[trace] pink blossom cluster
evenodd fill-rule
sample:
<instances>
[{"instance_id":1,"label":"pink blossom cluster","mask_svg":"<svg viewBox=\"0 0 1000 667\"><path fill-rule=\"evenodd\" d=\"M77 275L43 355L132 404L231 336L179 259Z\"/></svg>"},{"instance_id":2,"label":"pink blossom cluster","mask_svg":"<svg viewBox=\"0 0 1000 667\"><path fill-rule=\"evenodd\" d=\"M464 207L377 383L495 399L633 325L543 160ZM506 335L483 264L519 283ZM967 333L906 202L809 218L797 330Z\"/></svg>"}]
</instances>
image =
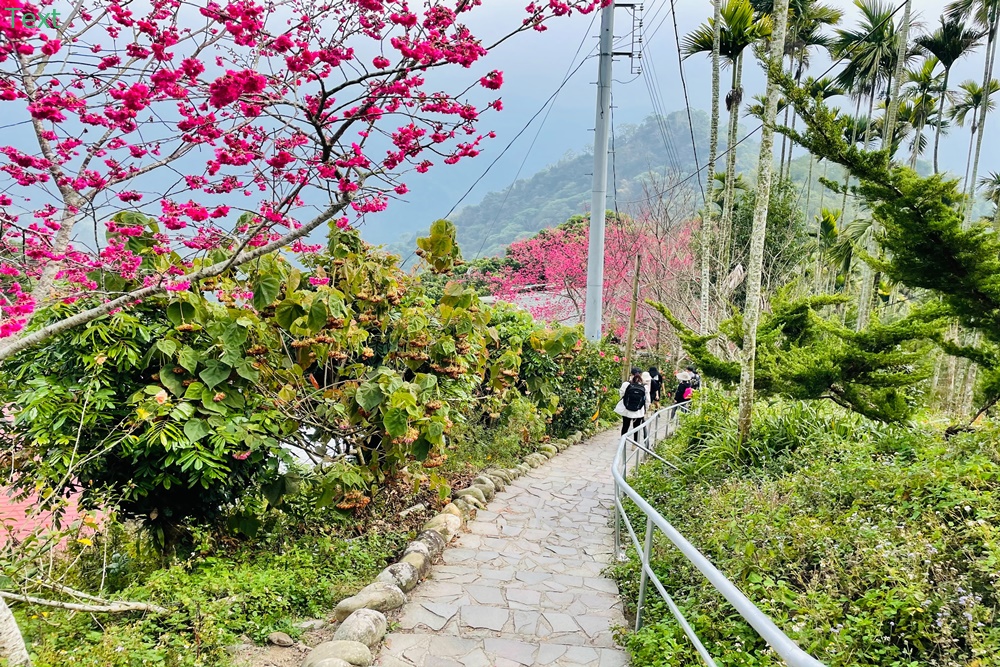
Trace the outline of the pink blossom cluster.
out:
<instances>
[{"instance_id":1,"label":"pink blossom cluster","mask_svg":"<svg viewBox=\"0 0 1000 667\"><path fill-rule=\"evenodd\" d=\"M387 208L390 193L406 194L405 174L427 172L437 160L449 165L479 154L482 140L496 135L475 130L484 111L503 109L500 99L477 103L467 89L452 93L428 87L425 71L442 66L468 68L482 61L488 51L462 20L483 5L480 0L461 3L458 11L438 3L412 5L408 0L351 0L317 5L300 0L210 0L202 5L196 28L181 0L154 0L139 4L118 0L80 0L56 32L45 26L0 20L0 103L10 116L32 119L0 152L0 266L0 339L26 327L34 309L95 289L94 272L113 272L137 289L145 283L171 292L197 288L186 275L210 251L260 248L276 242L299 254L317 252L322 246L300 237L306 220L313 220L316 195L329 198L331 215L317 224L343 229ZM575 11L590 12L610 0L551 0L528 5L526 23L539 30L547 19ZM154 224L108 222L118 211L140 211L154 218ZM503 72L494 69L477 80L482 90L495 91L503 87ZM72 244L94 225L105 231L88 251ZM8 0L8 7L41 14L54 3ZM389 151L376 150L372 136L388 137ZM234 222L230 215L234 207L250 216ZM379 54L361 63L361 52Z\"/></svg>"}]
</instances>

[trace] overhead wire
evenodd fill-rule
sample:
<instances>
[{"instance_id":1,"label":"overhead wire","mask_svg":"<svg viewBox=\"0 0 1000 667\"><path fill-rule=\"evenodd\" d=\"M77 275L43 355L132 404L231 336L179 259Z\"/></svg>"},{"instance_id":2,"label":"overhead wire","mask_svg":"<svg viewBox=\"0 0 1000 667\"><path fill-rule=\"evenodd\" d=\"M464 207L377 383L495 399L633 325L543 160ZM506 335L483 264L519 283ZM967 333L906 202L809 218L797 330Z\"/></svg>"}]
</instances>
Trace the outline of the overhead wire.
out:
<instances>
[{"instance_id":1,"label":"overhead wire","mask_svg":"<svg viewBox=\"0 0 1000 667\"><path fill-rule=\"evenodd\" d=\"M597 48L596 44L574 69L573 64L579 55L593 27L597 13L595 13L572 58L561 83L494 160L490 164L455 204L451 208L445 218L450 217L455 210L482 180L541 113L545 109L545 114L511 183L506 190L496 214L484 233L483 239L479 249L476 254L476 259L480 256L507 200L536 143L559 94L566 85L593 54Z\"/></svg>"},{"instance_id":2,"label":"overhead wire","mask_svg":"<svg viewBox=\"0 0 1000 667\"><path fill-rule=\"evenodd\" d=\"M691 141L696 170L700 173L701 169L698 156L697 145L694 132L693 121L689 99L683 62L680 44L680 39L674 0L670 0L670 12L673 18L673 23L680 78L684 97ZM708 204L705 189L699 177L698 182L704 204L707 208Z\"/></svg>"}]
</instances>

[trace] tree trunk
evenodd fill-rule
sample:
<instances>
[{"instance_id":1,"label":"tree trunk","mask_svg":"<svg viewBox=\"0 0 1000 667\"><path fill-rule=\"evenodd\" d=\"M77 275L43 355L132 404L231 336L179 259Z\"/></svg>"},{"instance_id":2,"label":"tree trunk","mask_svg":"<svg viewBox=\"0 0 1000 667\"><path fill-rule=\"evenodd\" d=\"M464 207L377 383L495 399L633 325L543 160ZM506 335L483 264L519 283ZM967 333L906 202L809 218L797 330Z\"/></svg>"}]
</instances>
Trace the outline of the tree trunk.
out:
<instances>
[{"instance_id":1,"label":"tree trunk","mask_svg":"<svg viewBox=\"0 0 1000 667\"><path fill-rule=\"evenodd\" d=\"M713 189L718 146L720 75L721 19L721 0L713 0L714 10L712 65L712 100L709 155L707 169L707 191L710 195L705 203L705 227L702 231L701 248L700 324L700 331L703 335L708 333L712 325L710 321L711 239L714 203L711 194Z\"/></svg>"},{"instance_id":2,"label":"tree trunk","mask_svg":"<svg viewBox=\"0 0 1000 667\"><path fill-rule=\"evenodd\" d=\"M946 67L944 71L944 75L936 125L934 146L933 153L933 168L935 174L939 173L939 163L938 159L939 151L939 144L942 131L943 116L945 99L948 89L948 84L950 72L950 67Z\"/></svg>"},{"instance_id":3,"label":"tree trunk","mask_svg":"<svg viewBox=\"0 0 1000 667\"><path fill-rule=\"evenodd\" d=\"M31 666L31 661L15 618L5 601L0 597L0 659L6 659L9 666L14 667Z\"/></svg>"},{"instance_id":4,"label":"tree trunk","mask_svg":"<svg viewBox=\"0 0 1000 667\"><path fill-rule=\"evenodd\" d=\"M782 133L781 142L781 146L779 162L779 180L785 177L784 171L785 165L786 145L788 142L788 137ZM791 104L785 104L783 123L785 126L789 126L789 114L791 110ZM789 53L789 65L788 76L794 76L794 56Z\"/></svg>"},{"instance_id":5,"label":"tree trunk","mask_svg":"<svg viewBox=\"0 0 1000 667\"><path fill-rule=\"evenodd\" d=\"M721 265L719 274L720 278L729 274L730 263L732 236L732 213L734 205L734 189L736 177L736 146L738 130L738 119L740 105L734 103L730 110L730 119L727 151L727 165L724 200L721 222L721 236L724 240L720 260ZM740 90L743 59L742 54L734 64L732 90Z\"/></svg>"},{"instance_id":6,"label":"tree trunk","mask_svg":"<svg viewBox=\"0 0 1000 667\"><path fill-rule=\"evenodd\" d=\"M739 443L745 443L750 433L754 393L755 347L760 309L764 246L773 163L773 136L779 93L776 83L769 72L768 77L764 124L762 132L758 168L758 181L751 236L750 255L748 260L746 303L744 318L744 335L739 394L739 412L738 421ZM788 0L777 0L773 13L775 25L772 36L769 67L780 66L788 14Z\"/></svg>"},{"instance_id":7,"label":"tree trunk","mask_svg":"<svg viewBox=\"0 0 1000 667\"><path fill-rule=\"evenodd\" d=\"M976 134L975 129L975 120L974 118L972 128L970 128L970 139L967 151L967 160L963 182L963 196L968 192L968 181L971 165L971 161L974 145L974 141ZM962 206L965 206L964 201Z\"/></svg>"},{"instance_id":8,"label":"tree trunk","mask_svg":"<svg viewBox=\"0 0 1000 667\"><path fill-rule=\"evenodd\" d=\"M976 181L987 115L991 80L996 50L996 36L1000 12L994 6L986 52L986 62L984 67L983 98L978 115L978 129L975 150L965 203L965 214L964 223L966 227L970 222L973 208L975 203Z\"/></svg>"}]
</instances>

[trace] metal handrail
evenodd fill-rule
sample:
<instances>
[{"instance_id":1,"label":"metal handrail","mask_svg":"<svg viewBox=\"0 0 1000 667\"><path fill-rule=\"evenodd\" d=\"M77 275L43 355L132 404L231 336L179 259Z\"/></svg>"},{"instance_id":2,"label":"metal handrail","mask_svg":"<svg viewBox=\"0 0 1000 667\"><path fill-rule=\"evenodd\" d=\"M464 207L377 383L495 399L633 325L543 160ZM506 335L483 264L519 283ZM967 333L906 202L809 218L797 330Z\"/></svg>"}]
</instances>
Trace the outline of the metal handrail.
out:
<instances>
[{"instance_id":1,"label":"metal handrail","mask_svg":"<svg viewBox=\"0 0 1000 667\"><path fill-rule=\"evenodd\" d=\"M642 614L648 581L651 581L707 666L715 667L715 663L653 570L650 561L654 527L659 529L673 544L707 579L790 667L824 667L822 663L808 654L778 628L770 618L756 607L737 587L688 541L654 508L626 482L630 444L634 449L634 461L637 466L648 452L661 460L660 456L653 454L654 446L658 440L671 434L676 426L679 410L686 410L687 403L679 403L658 411L640 425L635 426L621 436L612 467L612 475L615 486L615 554L621 553L621 528L624 524L640 557L642 569L636 615L636 632L642 627ZM624 493L646 517L645 537L641 543L622 505Z\"/></svg>"}]
</instances>

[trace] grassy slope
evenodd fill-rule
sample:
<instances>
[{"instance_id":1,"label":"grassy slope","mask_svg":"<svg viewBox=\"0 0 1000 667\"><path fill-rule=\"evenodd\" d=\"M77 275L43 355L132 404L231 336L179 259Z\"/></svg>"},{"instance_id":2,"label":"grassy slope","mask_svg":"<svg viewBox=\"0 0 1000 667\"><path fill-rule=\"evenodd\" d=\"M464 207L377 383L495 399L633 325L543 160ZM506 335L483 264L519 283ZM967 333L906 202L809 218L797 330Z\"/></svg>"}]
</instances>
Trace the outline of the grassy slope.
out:
<instances>
[{"instance_id":1,"label":"grassy slope","mask_svg":"<svg viewBox=\"0 0 1000 667\"><path fill-rule=\"evenodd\" d=\"M636 488L788 634L826 665L960 665L981 667L997 664L1000 632L992 623L1000 595L997 582L1000 455L1000 429L996 425L946 441L930 429L879 426L822 406L784 403L758 412L751 448L738 451L730 435L732 407L723 396L712 396L701 415L691 416L670 449L687 464L686 475L671 475L659 464L648 464L635 479ZM720 665L783 665L672 547L659 540L655 568ZM677 626L658 603L645 616L651 621L639 634L625 638L637 667L700 664ZM638 575L634 561L616 570L625 595L634 603Z\"/></svg>"}]
</instances>

